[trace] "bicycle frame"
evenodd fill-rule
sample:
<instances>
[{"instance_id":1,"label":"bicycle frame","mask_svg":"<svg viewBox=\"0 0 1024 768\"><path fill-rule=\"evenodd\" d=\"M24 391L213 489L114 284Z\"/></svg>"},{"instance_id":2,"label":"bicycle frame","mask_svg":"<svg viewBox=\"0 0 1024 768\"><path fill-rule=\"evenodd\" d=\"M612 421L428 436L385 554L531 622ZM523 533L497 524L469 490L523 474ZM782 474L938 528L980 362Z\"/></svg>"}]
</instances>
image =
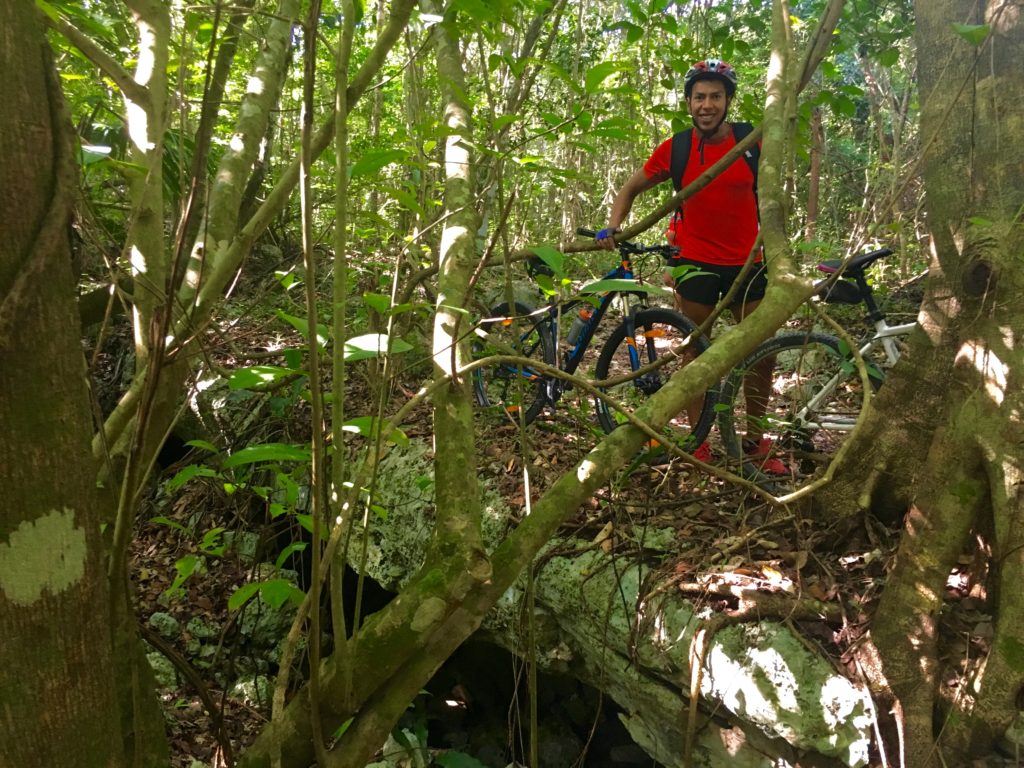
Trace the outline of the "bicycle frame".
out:
<instances>
[{"instance_id":1,"label":"bicycle frame","mask_svg":"<svg viewBox=\"0 0 1024 768\"><path fill-rule=\"evenodd\" d=\"M793 420L799 428L819 429L843 432L853 431L857 418L829 415L819 421L807 419L808 413L815 413L827 399L832 397L844 377L841 372L832 376L810 400L807 404L795 413ZM911 323L889 326L883 317L874 321L875 333L858 349L862 358L867 358L875 348L881 346L886 358L886 367L893 367L901 355L894 339L909 334L917 323Z\"/></svg>"}]
</instances>

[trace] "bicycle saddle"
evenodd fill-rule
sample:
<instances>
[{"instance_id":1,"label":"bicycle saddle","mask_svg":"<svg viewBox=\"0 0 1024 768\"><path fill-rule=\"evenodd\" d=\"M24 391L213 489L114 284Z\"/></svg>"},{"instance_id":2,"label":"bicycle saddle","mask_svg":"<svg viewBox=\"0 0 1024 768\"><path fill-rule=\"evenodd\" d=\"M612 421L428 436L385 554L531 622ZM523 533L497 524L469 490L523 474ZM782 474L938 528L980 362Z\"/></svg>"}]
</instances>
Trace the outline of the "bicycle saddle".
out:
<instances>
[{"instance_id":1,"label":"bicycle saddle","mask_svg":"<svg viewBox=\"0 0 1024 768\"><path fill-rule=\"evenodd\" d=\"M864 269L878 259L885 257L894 253L893 249L885 248L861 254L852 258L847 265L845 271L850 272L858 271ZM839 259L823 261L818 266L818 270L830 274L834 273L839 270L845 260Z\"/></svg>"}]
</instances>

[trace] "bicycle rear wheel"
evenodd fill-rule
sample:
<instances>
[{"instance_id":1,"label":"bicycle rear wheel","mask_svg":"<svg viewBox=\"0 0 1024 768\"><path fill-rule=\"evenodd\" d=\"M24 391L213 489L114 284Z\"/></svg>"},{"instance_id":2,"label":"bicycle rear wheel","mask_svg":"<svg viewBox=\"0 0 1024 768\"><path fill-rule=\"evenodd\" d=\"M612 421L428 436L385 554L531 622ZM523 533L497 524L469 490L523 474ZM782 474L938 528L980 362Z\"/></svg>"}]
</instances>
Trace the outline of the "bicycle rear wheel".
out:
<instances>
[{"instance_id":1,"label":"bicycle rear wheel","mask_svg":"<svg viewBox=\"0 0 1024 768\"><path fill-rule=\"evenodd\" d=\"M767 340L733 370L722 389L720 400L719 430L728 455L735 460L743 458L743 440L760 434L774 442L774 450L807 475L833 455L854 427L864 403L863 385L853 356L847 345L836 337L815 333L786 333ZM744 391L744 379L752 372L756 377L758 369L764 374L772 372L766 402L758 403L756 394L748 404L748 393ZM885 376L879 368L869 365L873 390L877 389Z\"/></svg>"},{"instance_id":2,"label":"bicycle rear wheel","mask_svg":"<svg viewBox=\"0 0 1024 768\"><path fill-rule=\"evenodd\" d=\"M480 408L502 412L518 425L521 419L528 424L536 419L547 401L544 375L527 364L498 363L476 369L473 374L474 395ZM490 310L490 317L497 319L482 323L479 329L484 333L475 339L472 346L473 358L479 359L493 355L511 353L553 365L555 361L554 345L549 327L543 320L530 316L534 309L517 301L512 308L505 302Z\"/></svg>"},{"instance_id":3,"label":"bicycle rear wheel","mask_svg":"<svg viewBox=\"0 0 1024 768\"><path fill-rule=\"evenodd\" d=\"M626 338L626 323L620 324L612 333L602 348L595 370L596 378L600 380L627 375L642 367L663 358L674 348L678 348L696 330L696 326L682 314L666 308L651 308L637 312L635 320L635 358L631 353L632 341ZM702 336L691 344L692 354L674 359L657 369L603 390L632 412L657 391L672 375L709 346L707 339ZM714 420L715 391L711 389L705 396L702 411L696 424L691 425L685 410L676 415L668 425L678 442L681 435L684 448L692 451L707 437ZM596 406L598 420L604 430L610 432L626 420L625 416L614 409L603 400L597 399Z\"/></svg>"}]
</instances>

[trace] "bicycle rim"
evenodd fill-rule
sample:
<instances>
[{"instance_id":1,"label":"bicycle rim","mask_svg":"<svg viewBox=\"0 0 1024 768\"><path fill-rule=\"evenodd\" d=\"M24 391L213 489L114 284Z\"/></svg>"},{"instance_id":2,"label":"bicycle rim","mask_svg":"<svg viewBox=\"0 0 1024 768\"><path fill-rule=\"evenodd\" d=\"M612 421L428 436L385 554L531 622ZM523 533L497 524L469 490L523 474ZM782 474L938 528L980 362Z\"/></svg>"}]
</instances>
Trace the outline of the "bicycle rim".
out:
<instances>
[{"instance_id":1,"label":"bicycle rim","mask_svg":"<svg viewBox=\"0 0 1024 768\"><path fill-rule=\"evenodd\" d=\"M804 474L809 474L832 457L854 428L864 404L864 388L858 369L847 346L836 337L812 333L789 333L770 339L758 348L731 373L722 391L719 424L722 439L730 458L742 458L744 440L756 438L758 432L775 443L775 452L792 467L797 467ZM750 397L743 381L749 377L752 381L769 371L771 377L766 400L759 403L760 397L751 390ZM880 370L874 368L873 389L880 384Z\"/></svg>"},{"instance_id":2,"label":"bicycle rim","mask_svg":"<svg viewBox=\"0 0 1024 768\"><path fill-rule=\"evenodd\" d=\"M679 348L695 329L691 321L676 311L663 308L651 308L637 313L635 348L626 337L626 326L622 323L615 329L603 347L594 374L600 380L628 375L635 370L635 365L645 366L666 356L671 350ZM629 412L633 412L664 385L672 375L686 365L689 359L680 357L672 360L654 371L603 389L610 397L624 405ZM700 417L695 425L691 425L685 409L675 416L666 427L666 434L685 449L692 451L706 438L713 422L715 393L711 391L706 394ZM600 398L595 404L599 423L606 432L610 432L628 419ZM708 347L707 341L702 337L693 344L694 356Z\"/></svg>"},{"instance_id":3,"label":"bicycle rim","mask_svg":"<svg viewBox=\"0 0 1024 768\"><path fill-rule=\"evenodd\" d=\"M545 379L539 371L528 364L497 363L476 369L473 375L474 393L478 406L486 411L502 415L508 422L529 424L537 418L545 404ZM528 317L533 310L529 306L517 302L511 311L508 304L502 304L490 310L490 316L498 319L480 324L482 335L478 335L472 345L473 359L511 352L520 356L551 364L553 360L553 348L548 327Z\"/></svg>"}]
</instances>

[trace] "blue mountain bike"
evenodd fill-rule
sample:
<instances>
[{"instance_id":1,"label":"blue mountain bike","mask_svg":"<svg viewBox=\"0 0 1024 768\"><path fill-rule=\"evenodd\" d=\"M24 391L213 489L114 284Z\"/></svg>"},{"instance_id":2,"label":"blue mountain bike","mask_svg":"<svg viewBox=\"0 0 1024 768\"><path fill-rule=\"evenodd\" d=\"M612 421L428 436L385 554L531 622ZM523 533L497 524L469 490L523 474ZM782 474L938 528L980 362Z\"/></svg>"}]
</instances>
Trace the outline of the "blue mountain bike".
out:
<instances>
[{"instance_id":1,"label":"blue mountain bike","mask_svg":"<svg viewBox=\"0 0 1024 768\"><path fill-rule=\"evenodd\" d=\"M576 372L613 306L622 318L603 342L592 374L597 381L610 381L601 390L630 412L661 388L671 375L708 347L707 339L694 333L696 326L687 318L672 308L649 305L650 287L637 280L631 264L636 256L654 255L667 259L676 254L677 248L666 245L647 246L627 241L617 243L621 263L605 275L590 294L584 285L581 297L534 308L520 301L496 305L480 324L473 348L475 359L497 354L513 354L554 366L571 375ZM504 363L478 368L474 375L474 390L479 407L505 413L516 423L531 424L546 408L554 409L571 384L527 363L512 364ZM698 424L690 425L685 411L677 415L669 425L674 439L695 446L705 439L714 421L714 393L709 393ZM627 418L602 398L595 401L597 419L603 429L609 433ZM568 332L562 339L560 328L563 318L573 320ZM577 229L578 235L594 238L594 230ZM620 281L636 282L638 290L631 290ZM604 281L616 281L608 291L601 288Z\"/></svg>"}]
</instances>

